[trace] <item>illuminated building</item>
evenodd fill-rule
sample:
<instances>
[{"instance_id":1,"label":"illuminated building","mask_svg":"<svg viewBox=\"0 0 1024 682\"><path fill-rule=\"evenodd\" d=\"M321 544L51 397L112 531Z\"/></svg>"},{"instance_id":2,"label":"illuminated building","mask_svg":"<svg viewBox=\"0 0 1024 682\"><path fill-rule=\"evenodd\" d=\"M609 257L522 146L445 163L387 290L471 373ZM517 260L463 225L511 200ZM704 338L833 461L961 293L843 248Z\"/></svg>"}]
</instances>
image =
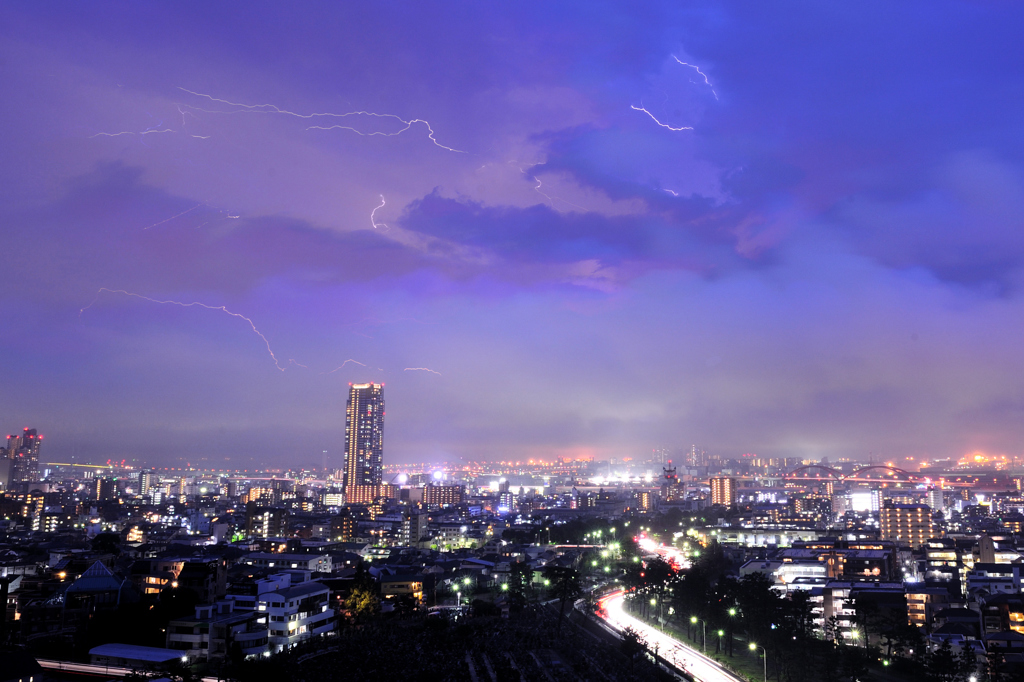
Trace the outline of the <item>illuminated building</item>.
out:
<instances>
[{"instance_id":1,"label":"illuminated building","mask_svg":"<svg viewBox=\"0 0 1024 682\"><path fill-rule=\"evenodd\" d=\"M99 501L109 501L117 498L117 490L116 481L111 478L96 478L94 481L94 489L95 499Z\"/></svg>"},{"instance_id":2,"label":"illuminated building","mask_svg":"<svg viewBox=\"0 0 1024 682\"><path fill-rule=\"evenodd\" d=\"M427 514L408 513L403 518L400 531L399 540L399 544L405 546L415 546L421 538L427 535L428 518Z\"/></svg>"},{"instance_id":3,"label":"illuminated building","mask_svg":"<svg viewBox=\"0 0 1024 682\"><path fill-rule=\"evenodd\" d=\"M634 491L634 508L641 511L652 511L656 508L657 498L654 494L648 491Z\"/></svg>"},{"instance_id":4,"label":"illuminated building","mask_svg":"<svg viewBox=\"0 0 1024 682\"><path fill-rule=\"evenodd\" d=\"M907 544L914 549L918 549L933 536L931 509L925 504L894 504L887 501L880 510L881 539L899 541Z\"/></svg>"},{"instance_id":5,"label":"illuminated building","mask_svg":"<svg viewBox=\"0 0 1024 682\"><path fill-rule=\"evenodd\" d=\"M275 574L259 582L256 611L267 616L269 628L269 648L273 653L288 649L300 641L332 631L334 627L334 613L329 604L330 588L321 583L310 580L308 571L292 570L286 573Z\"/></svg>"},{"instance_id":6,"label":"illuminated building","mask_svg":"<svg viewBox=\"0 0 1024 682\"><path fill-rule=\"evenodd\" d=\"M160 485L158 476L155 472L149 471L142 471L139 476L140 486L140 495L144 497L151 496Z\"/></svg>"},{"instance_id":7,"label":"illuminated building","mask_svg":"<svg viewBox=\"0 0 1024 682\"><path fill-rule=\"evenodd\" d=\"M351 486L378 486L382 483L383 473L382 438L385 412L382 384L351 384L346 410L344 489L347 494Z\"/></svg>"},{"instance_id":8,"label":"illuminated building","mask_svg":"<svg viewBox=\"0 0 1024 682\"><path fill-rule=\"evenodd\" d=\"M345 494L345 504L371 504L379 500L387 500L396 499L398 495L398 488L394 485L378 483L370 485L353 485L347 486Z\"/></svg>"},{"instance_id":9,"label":"illuminated building","mask_svg":"<svg viewBox=\"0 0 1024 682\"><path fill-rule=\"evenodd\" d=\"M711 493L711 500L713 505L729 506L735 503L736 497L736 484L735 479L727 477L712 477L710 481Z\"/></svg>"},{"instance_id":10,"label":"illuminated building","mask_svg":"<svg viewBox=\"0 0 1024 682\"><path fill-rule=\"evenodd\" d=\"M680 484L677 474L677 469L672 464L671 459L663 469L662 497L667 501L672 501L684 497L684 491Z\"/></svg>"},{"instance_id":11,"label":"illuminated building","mask_svg":"<svg viewBox=\"0 0 1024 682\"><path fill-rule=\"evenodd\" d=\"M288 515L286 509L259 507L250 502L247 509L246 533L248 538L266 538L283 537L287 534L288 522Z\"/></svg>"},{"instance_id":12,"label":"illuminated building","mask_svg":"<svg viewBox=\"0 0 1024 682\"><path fill-rule=\"evenodd\" d=\"M35 429L25 428L21 436L7 435L7 458L11 460L10 469L10 481L11 487L38 480L39 464L39 458L42 436L38 435Z\"/></svg>"},{"instance_id":13,"label":"illuminated building","mask_svg":"<svg viewBox=\"0 0 1024 682\"><path fill-rule=\"evenodd\" d=\"M380 580L380 588L383 599L388 600L404 597L411 597L415 604L418 605L422 602L423 596L423 581L415 577L405 576L382 576Z\"/></svg>"},{"instance_id":14,"label":"illuminated building","mask_svg":"<svg viewBox=\"0 0 1024 682\"><path fill-rule=\"evenodd\" d=\"M330 539L334 541L340 541L345 542L350 541L355 536L356 530L356 521L346 513L331 517L330 524Z\"/></svg>"},{"instance_id":15,"label":"illuminated building","mask_svg":"<svg viewBox=\"0 0 1024 682\"><path fill-rule=\"evenodd\" d=\"M465 494L463 486L459 485L449 485L451 486L427 484L424 488L423 493L423 503L427 505L448 506L463 503Z\"/></svg>"}]
</instances>

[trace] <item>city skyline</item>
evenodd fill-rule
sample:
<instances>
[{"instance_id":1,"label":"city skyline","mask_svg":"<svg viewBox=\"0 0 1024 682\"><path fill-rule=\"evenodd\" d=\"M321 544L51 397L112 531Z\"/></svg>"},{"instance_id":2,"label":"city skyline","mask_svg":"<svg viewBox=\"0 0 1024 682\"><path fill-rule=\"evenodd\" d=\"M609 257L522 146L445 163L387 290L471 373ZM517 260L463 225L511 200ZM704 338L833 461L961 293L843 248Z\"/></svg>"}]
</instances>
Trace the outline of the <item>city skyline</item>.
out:
<instances>
[{"instance_id":1,"label":"city skyline","mask_svg":"<svg viewBox=\"0 0 1024 682\"><path fill-rule=\"evenodd\" d=\"M862 461L1024 454L1024 352L1019 333L1024 315L1024 121L1024 63L1017 48L1024 10L1011 4L942 3L734 6L716 2L494 7L450 3L403 8L263 5L238 14L229 6L41 3L0 5L0 75L10 96L0 116L7 135L0 161L0 250L8 255L0 298L1 415L9 428L27 426L47 435L43 459L66 462L136 459L154 468L196 463L236 468L344 461L344 406L350 382L388 385L388 463L576 457L623 458L699 443L714 454Z\"/></svg>"}]
</instances>

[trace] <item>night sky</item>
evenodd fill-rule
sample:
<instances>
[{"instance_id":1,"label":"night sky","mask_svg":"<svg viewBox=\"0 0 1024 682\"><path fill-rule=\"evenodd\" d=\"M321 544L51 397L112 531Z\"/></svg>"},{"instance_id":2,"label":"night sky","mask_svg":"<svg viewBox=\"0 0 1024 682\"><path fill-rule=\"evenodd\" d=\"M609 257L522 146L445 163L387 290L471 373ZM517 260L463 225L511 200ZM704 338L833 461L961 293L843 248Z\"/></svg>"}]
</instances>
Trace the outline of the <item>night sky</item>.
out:
<instances>
[{"instance_id":1,"label":"night sky","mask_svg":"<svg viewBox=\"0 0 1024 682\"><path fill-rule=\"evenodd\" d=\"M194 463L265 464L340 463L348 382L385 382L385 462L568 456L643 457L654 448L701 444L713 453L839 458L954 457L974 450L1020 455L1024 442L1024 7L1012 2L673 2L116 3L0 2L0 430L34 427L46 434L44 460L135 458L158 466Z\"/></svg>"}]
</instances>

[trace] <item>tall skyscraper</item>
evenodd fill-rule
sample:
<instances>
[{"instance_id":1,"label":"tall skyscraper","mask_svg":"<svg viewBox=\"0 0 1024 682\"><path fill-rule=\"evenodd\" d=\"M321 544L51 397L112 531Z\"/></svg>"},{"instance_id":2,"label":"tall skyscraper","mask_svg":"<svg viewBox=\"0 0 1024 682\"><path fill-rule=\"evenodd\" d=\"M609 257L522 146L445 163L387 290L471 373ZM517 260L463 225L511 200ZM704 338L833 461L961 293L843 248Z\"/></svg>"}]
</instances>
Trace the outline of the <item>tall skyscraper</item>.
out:
<instances>
[{"instance_id":1,"label":"tall skyscraper","mask_svg":"<svg viewBox=\"0 0 1024 682\"><path fill-rule=\"evenodd\" d=\"M346 410L345 453L344 485L346 492L353 486L378 486L382 483L383 473L382 439L385 411L382 384L366 383L368 384L351 384Z\"/></svg>"},{"instance_id":2,"label":"tall skyscraper","mask_svg":"<svg viewBox=\"0 0 1024 682\"><path fill-rule=\"evenodd\" d=\"M35 429L25 428L21 436L7 435L7 457L11 460L10 469L10 480L12 487L21 484L38 480L39 470L39 458L42 436L38 435Z\"/></svg>"}]
</instances>

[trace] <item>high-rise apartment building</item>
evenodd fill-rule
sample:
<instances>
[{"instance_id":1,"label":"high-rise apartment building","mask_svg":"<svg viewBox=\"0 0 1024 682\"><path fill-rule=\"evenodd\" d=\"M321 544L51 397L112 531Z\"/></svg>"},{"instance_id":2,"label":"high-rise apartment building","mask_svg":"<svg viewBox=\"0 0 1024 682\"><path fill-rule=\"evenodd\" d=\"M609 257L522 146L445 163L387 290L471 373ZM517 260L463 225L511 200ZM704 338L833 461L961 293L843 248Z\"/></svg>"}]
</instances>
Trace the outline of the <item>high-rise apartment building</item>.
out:
<instances>
[{"instance_id":1,"label":"high-rise apartment building","mask_svg":"<svg viewBox=\"0 0 1024 682\"><path fill-rule=\"evenodd\" d=\"M933 536L933 530L931 510L926 504L896 504L886 500L880 511L880 526L881 532L880 539L905 543L914 549L918 549Z\"/></svg>"},{"instance_id":2,"label":"high-rise apartment building","mask_svg":"<svg viewBox=\"0 0 1024 682\"><path fill-rule=\"evenodd\" d=\"M7 435L7 456L10 461L10 483L12 487L38 480L39 470L39 458L42 436L38 435L35 429L25 428L21 436Z\"/></svg>"},{"instance_id":3,"label":"high-rise apartment building","mask_svg":"<svg viewBox=\"0 0 1024 682\"><path fill-rule=\"evenodd\" d=\"M713 477L710 479L711 499L713 505L729 506L735 503L736 499L736 483L735 479L728 477Z\"/></svg>"},{"instance_id":4,"label":"high-rise apartment building","mask_svg":"<svg viewBox=\"0 0 1024 682\"><path fill-rule=\"evenodd\" d=\"M140 495L144 497L152 495L159 486L160 484L158 475L152 471L141 471L139 478L139 483Z\"/></svg>"},{"instance_id":5,"label":"high-rise apartment building","mask_svg":"<svg viewBox=\"0 0 1024 682\"><path fill-rule=\"evenodd\" d=\"M382 384L366 383L368 384L351 384L346 410L345 453L344 486L347 493L350 486L378 486L382 483L383 473L382 438L385 413Z\"/></svg>"},{"instance_id":6,"label":"high-rise apartment building","mask_svg":"<svg viewBox=\"0 0 1024 682\"><path fill-rule=\"evenodd\" d=\"M442 485L426 484L423 489L423 504L428 505L449 506L463 503L465 498L465 488L461 485Z\"/></svg>"}]
</instances>

